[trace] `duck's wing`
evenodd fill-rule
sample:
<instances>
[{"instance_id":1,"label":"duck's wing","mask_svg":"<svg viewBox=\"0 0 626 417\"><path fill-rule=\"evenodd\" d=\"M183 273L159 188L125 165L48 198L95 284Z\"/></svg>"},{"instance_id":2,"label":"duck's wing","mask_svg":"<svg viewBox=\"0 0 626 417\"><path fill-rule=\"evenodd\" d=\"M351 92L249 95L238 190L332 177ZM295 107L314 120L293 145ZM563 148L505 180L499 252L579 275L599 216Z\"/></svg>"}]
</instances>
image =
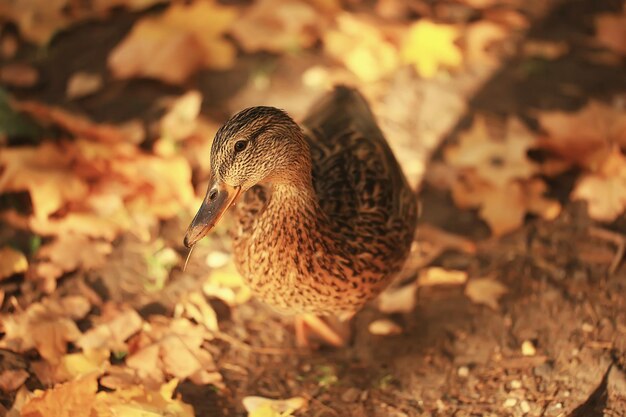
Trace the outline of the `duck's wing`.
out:
<instances>
[{"instance_id":1,"label":"duck's wing","mask_svg":"<svg viewBox=\"0 0 626 417\"><path fill-rule=\"evenodd\" d=\"M409 229L410 238L401 233L402 239L412 239L417 216L416 197L408 184L400 167L365 100L356 90L341 85L325 96L315 105L302 123L308 138L313 160L313 181L322 208L345 234L357 236L377 235L396 232L398 228Z\"/></svg>"}]
</instances>

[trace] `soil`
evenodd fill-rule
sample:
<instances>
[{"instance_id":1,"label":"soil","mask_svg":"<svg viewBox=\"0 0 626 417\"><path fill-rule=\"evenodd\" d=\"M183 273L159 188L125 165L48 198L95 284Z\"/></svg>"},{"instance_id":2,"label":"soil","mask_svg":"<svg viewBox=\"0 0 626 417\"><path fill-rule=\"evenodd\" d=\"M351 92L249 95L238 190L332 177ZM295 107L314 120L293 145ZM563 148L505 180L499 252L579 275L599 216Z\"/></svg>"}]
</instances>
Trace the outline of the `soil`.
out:
<instances>
[{"instance_id":1,"label":"soil","mask_svg":"<svg viewBox=\"0 0 626 417\"><path fill-rule=\"evenodd\" d=\"M479 241L477 253L470 254L449 250L437 257L431 264L466 270L470 277L494 276L509 289L496 310L470 302L460 286L420 287L415 310L390 317L404 328L398 336L374 336L367 331L369 322L385 316L372 305L357 314L353 322L354 338L349 346L341 349L323 348L310 352L295 349L291 318L279 316L255 300L231 310L212 299L220 318L221 331L231 337L207 345L225 379L226 391L184 382L178 388L184 400L194 405L197 416L245 416L241 401L244 396L257 395L274 398L302 396L310 400L306 416L399 417L412 416L626 416L626 266L620 261L626 244L626 218L605 226L588 220L584 206L564 200L572 186L572 172L551 183L551 192L565 203L564 213L552 223L529 217L522 229L499 239L488 239L488 230L475 213L456 209L448 194L424 183L420 196L424 211L420 221ZM594 50L580 39L592 31L594 14L620 9L622 1L574 0L556 4L550 13L534 23L525 38L561 40L571 46L571 52L555 60L531 60L518 52L473 95L467 111L440 147L454 140L455 132L477 111L501 115L516 114L531 121L536 109L575 109L591 98L606 99L619 96L626 100L626 65L607 66L590 62L587 55ZM153 117L151 104L160 97L194 87L205 93L204 112L220 118L229 113L220 105L244 87L251 68L275 58L260 55L249 58L227 73L203 72L183 88L167 87L152 81L123 82L106 78L107 92L72 102L63 99L66 79L77 70L103 71L109 49L126 33L137 16L120 12L105 21L76 27L54 41L46 57L36 62L43 76L36 88L11 91L17 95L53 103L91 115L95 120L119 122L139 116L149 121ZM176 271L168 294L131 300L144 315L167 313L177 288L193 287L194 263L187 274ZM121 259L132 259L127 246L119 245L109 270L90 277L94 288L113 297L125 298L114 270L123 266ZM183 225L173 224L167 235L180 240ZM59 286L73 285L70 278Z\"/></svg>"}]
</instances>

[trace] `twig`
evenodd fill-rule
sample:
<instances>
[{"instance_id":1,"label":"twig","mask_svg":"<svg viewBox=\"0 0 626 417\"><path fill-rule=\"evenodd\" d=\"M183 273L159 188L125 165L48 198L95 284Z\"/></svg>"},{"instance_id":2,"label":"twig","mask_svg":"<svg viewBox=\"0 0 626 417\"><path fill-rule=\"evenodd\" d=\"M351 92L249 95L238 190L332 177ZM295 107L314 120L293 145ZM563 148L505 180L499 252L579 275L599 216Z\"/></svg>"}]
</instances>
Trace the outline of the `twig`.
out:
<instances>
[{"instance_id":1,"label":"twig","mask_svg":"<svg viewBox=\"0 0 626 417\"><path fill-rule=\"evenodd\" d=\"M212 334L218 339L226 342L236 347L249 352L258 354L271 355L306 355L306 352L296 350L292 349L278 348L268 347L258 347L252 346L233 337L227 334L220 331L213 331Z\"/></svg>"},{"instance_id":2,"label":"twig","mask_svg":"<svg viewBox=\"0 0 626 417\"><path fill-rule=\"evenodd\" d=\"M616 272L624 257L626 250L626 236L623 235L617 232L612 231L602 228L593 226L589 228L589 234L594 237L611 242L616 246L616 252L608 270L611 275Z\"/></svg>"}]
</instances>

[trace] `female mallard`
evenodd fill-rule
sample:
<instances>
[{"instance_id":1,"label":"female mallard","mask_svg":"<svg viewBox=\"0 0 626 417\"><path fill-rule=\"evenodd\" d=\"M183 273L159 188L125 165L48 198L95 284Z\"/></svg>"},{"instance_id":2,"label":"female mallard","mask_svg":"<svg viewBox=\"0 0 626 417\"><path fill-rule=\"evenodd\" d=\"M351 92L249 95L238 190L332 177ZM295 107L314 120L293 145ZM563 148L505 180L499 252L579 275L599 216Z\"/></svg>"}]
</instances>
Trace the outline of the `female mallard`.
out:
<instances>
[{"instance_id":1,"label":"female mallard","mask_svg":"<svg viewBox=\"0 0 626 417\"><path fill-rule=\"evenodd\" d=\"M207 193L185 236L185 246L191 247L211 230L229 207L242 197L236 206L237 227L232 230L235 260L239 271L256 296L280 310L305 315L296 327L299 344L305 342L303 331L305 323L333 345L344 341L316 316L323 315L349 317L383 290L401 268L409 253L417 221L416 198L363 97L353 89L338 86L313 108L300 127L284 112L272 107L253 107L237 113L217 132L211 150L211 175Z\"/></svg>"}]
</instances>

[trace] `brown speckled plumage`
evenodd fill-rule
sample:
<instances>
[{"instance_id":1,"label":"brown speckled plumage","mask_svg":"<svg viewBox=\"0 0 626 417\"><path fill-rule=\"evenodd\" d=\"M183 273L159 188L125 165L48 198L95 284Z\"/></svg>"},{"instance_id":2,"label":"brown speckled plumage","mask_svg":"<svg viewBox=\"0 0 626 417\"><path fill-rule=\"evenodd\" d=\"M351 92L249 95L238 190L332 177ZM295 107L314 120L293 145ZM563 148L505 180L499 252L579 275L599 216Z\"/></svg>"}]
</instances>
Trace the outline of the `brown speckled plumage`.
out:
<instances>
[{"instance_id":1,"label":"brown speckled plumage","mask_svg":"<svg viewBox=\"0 0 626 417\"><path fill-rule=\"evenodd\" d=\"M213 175L244 192L236 206L237 227L232 230L236 263L240 272L257 297L282 311L296 313L331 314L341 316L353 313L382 290L401 268L409 252L417 221L416 198L375 121L364 99L355 90L338 86L315 106L300 127L282 111L269 107L256 107L244 110L233 117L218 132L212 148ZM247 140L247 147L241 152L232 151L237 140Z\"/></svg>"}]
</instances>

